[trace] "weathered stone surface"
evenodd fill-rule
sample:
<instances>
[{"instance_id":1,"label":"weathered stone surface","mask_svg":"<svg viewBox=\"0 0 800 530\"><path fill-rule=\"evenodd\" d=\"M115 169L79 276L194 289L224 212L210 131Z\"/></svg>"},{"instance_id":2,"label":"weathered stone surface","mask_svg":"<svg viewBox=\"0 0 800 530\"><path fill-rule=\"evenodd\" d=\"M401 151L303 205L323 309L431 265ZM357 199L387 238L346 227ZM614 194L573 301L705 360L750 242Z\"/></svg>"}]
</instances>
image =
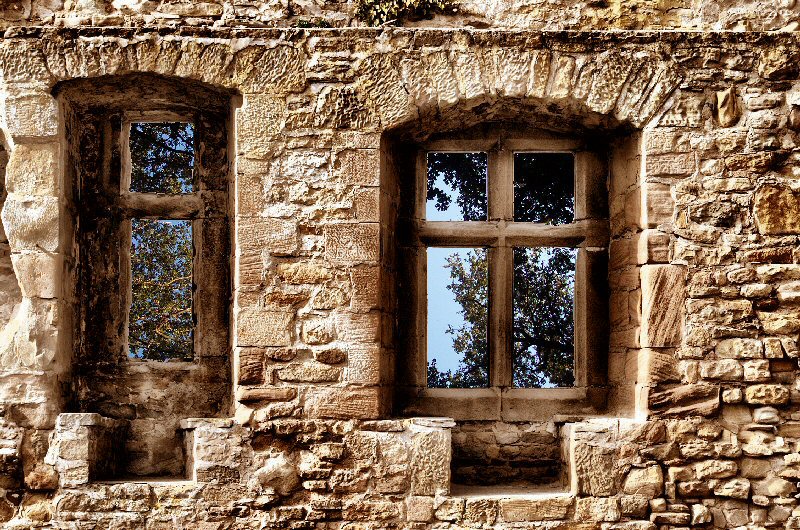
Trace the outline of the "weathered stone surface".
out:
<instances>
[{"instance_id":1,"label":"weathered stone surface","mask_svg":"<svg viewBox=\"0 0 800 530\"><path fill-rule=\"evenodd\" d=\"M623 490L626 494L633 495L641 495L651 499L659 496L663 493L664 482L663 473L660 466L651 466L644 468L633 468L627 475L623 484Z\"/></svg>"},{"instance_id":2,"label":"weathered stone surface","mask_svg":"<svg viewBox=\"0 0 800 530\"><path fill-rule=\"evenodd\" d=\"M685 291L685 271L683 267L668 265L646 265L641 268L642 292L642 320L641 345L647 347L666 347L679 345L683 331Z\"/></svg>"},{"instance_id":3,"label":"weathered stone surface","mask_svg":"<svg viewBox=\"0 0 800 530\"><path fill-rule=\"evenodd\" d=\"M600 497L596 498L577 498L575 508L575 519L584 522L614 522L619 520L621 516L618 505L618 500L615 498L605 498Z\"/></svg>"},{"instance_id":4,"label":"weathered stone surface","mask_svg":"<svg viewBox=\"0 0 800 530\"><path fill-rule=\"evenodd\" d=\"M293 315L287 312L258 309L245 309L239 312L237 322L239 346L287 346L291 344L292 338L292 331Z\"/></svg>"},{"instance_id":5,"label":"weathered stone surface","mask_svg":"<svg viewBox=\"0 0 800 530\"><path fill-rule=\"evenodd\" d=\"M766 235L800 234L800 209L798 197L800 193L795 191L788 187L784 186L767 185L758 189L754 198L754 212L756 223L760 233Z\"/></svg>"},{"instance_id":6,"label":"weathered stone surface","mask_svg":"<svg viewBox=\"0 0 800 530\"><path fill-rule=\"evenodd\" d=\"M752 404L775 405L784 404L788 402L790 396L789 391L785 386L772 384L761 384L749 386L745 389L745 398L747 402Z\"/></svg>"},{"instance_id":7,"label":"weathered stone surface","mask_svg":"<svg viewBox=\"0 0 800 530\"><path fill-rule=\"evenodd\" d=\"M572 507L575 501L573 497L566 495L561 496L554 496L550 498L534 499L500 499L500 517L505 522L546 521L564 519L569 511Z\"/></svg>"},{"instance_id":8,"label":"weathered stone surface","mask_svg":"<svg viewBox=\"0 0 800 530\"><path fill-rule=\"evenodd\" d=\"M324 230L326 257L330 260L336 262L374 262L378 260L380 253L380 243L378 235L378 225L373 223L348 224L341 224L327 225Z\"/></svg>"},{"instance_id":9,"label":"weathered stone surface","mask_svg":"<svg viewBox=\"0 0 800 530\"><path fill-rule=\"evenodd\" d=\"M659 392L651 392L649 400L649 407L658 414L668 416L701 415L710 415L716 412L720 406L720 390L717 386L705 384L694 384L680 386Z\"/></svg>"}]
</instances>

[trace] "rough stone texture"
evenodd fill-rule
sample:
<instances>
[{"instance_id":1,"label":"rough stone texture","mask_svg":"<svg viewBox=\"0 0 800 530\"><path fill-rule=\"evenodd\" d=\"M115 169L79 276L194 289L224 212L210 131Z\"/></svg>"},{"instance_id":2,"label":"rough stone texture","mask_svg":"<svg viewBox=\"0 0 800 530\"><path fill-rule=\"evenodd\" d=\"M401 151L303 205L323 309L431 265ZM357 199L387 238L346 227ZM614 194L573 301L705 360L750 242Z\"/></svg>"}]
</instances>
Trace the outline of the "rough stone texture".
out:
<instances>
[{"instance_id":1,"label":"rough stone texture","mask_svg":"<svg viewBox=\"0 0 800 530\"><path fill-rule=\"evenodd\" d=\"M759 32L796 29L800 13L795 1L683 2L459 2L459 15L407 22L416 29L300 29L295 24L354 26L352 5L339 2L186 2L21 0L0 6L5 37L0 45L3 199L0 240L0 522L7 528L499 528L528 526L612 530L653 530L657 527L792 528L800 526L796 493L800 470L797 366L800 287L796 196L800 53L795 34ZM609 139L609 333L599 352L605 371L585 389L596 403L542 399L527 407L564 412L535 422L492 418L467 422L407 417L392 403L396 361L406 354L398 345L395 216L402 185L391 181L389 132L414 140L501 120L590 140ZM128 84L136 71L237 92L229 145L237 173L230 177L233 367L198 373L196 366L136 369L165 375L147 386L113 373L95 379L94 416L68 412L88 400L72 349L76 264L73 168L65 167L65 131L79 124L59 107L57 83L111 78ZM226 381L228 371L236 375L223 388L233 405L212 418L192 418L211 400L202 381ZM125 480L114 455L122 448L127 469L161 467L186 481ZM126 448L113 433L126 427L148 443ZM177 431L184 444L176 451L159 451ZM580 32L589 29L654 29L650 32ZM173 396L166 408L151 401L153 394ZM158 86L145 75L142 89Z\"/></svg>"}]
</instances>

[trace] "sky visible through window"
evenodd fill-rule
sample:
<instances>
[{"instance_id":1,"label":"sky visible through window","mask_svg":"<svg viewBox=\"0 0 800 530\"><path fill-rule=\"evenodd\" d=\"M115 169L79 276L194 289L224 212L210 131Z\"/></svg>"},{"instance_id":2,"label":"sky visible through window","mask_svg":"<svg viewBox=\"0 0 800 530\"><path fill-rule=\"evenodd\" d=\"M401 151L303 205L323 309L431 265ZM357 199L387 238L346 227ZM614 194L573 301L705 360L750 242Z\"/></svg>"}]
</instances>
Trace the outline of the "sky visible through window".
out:
<instances>
[{"instance_id":1,"label":"sky visible through window","mask_svg":"<svg viewBox=\"0 0 800 530\"><path fill-rule=\"evenodd\" d=\"M450 273L455 267L475 262L475 269L486 262L485 249L428 247L427 251L428 335L427 343L429 370L432 365L440 374L455 373L468 367L467 373L441 383L446 386L469 387L488 387L488 361L486 335L486 324L488 320L488 299L483 285L476 285L478 292L467 293L450 287L454 280ZM427 221L485 220L487 216L486 181L486 153L430 153L429 158L429 191L429 195L426 207ZM482 322L482 326L469 325L464 318L465 311L472 309L473 319ZM457 298L471 293L471 301L466 308ZM467 265L465 273L472 276L476 273ZM450 184L459 178L460 190ZM465 356L478 357L465 364ZM459 334L457 330L466 331Z\"/></svg>"}]
</instances>

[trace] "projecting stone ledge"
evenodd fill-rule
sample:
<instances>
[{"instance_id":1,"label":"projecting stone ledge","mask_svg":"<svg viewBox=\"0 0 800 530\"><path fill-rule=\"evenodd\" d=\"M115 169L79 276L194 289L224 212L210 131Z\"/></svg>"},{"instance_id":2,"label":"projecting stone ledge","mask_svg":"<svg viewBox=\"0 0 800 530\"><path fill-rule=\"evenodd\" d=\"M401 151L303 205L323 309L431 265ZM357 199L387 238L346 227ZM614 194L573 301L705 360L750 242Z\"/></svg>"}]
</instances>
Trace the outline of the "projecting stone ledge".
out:
<instances>
[{"instance_id":1,"label":"projecting stone ledge","mask_svg":"<svg viewBox=\"0 0 800 530\"><path fill-rule=\"evenodd\" d=\"M720 406L720 390L718 386L706 384L689 384L675 387L662 391L651 393L649 397L649 408L655 415L664 416L674 416L679 417L695 415L702 416L710 416L717 412Z\"/></svg>"}]
</instances>

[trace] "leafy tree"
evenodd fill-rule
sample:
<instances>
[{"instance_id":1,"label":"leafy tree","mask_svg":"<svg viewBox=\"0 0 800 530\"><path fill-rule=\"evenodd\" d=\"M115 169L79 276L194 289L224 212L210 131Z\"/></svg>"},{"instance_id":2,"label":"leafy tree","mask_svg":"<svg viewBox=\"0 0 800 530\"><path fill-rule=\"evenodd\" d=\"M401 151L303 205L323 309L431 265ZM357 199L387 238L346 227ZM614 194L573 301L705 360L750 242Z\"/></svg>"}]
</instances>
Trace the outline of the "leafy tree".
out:
<instances>
[{"instance_id":1,"label":"leafy tree","mask_svg":"<svg viewBox=\"0 0 800 530\"><path fill-rule=\"evenodd\" d=\"M193 251L191 221L132 219L131 272L132 289L129 316L129 356L155 360L182 359L191 358L193 354L192 273ZM132 123L130 139L131 163L131 191L140 192L175 194L191 192L193 188L193 129L191 124L181 123Z\"/></svg>"},{"instance_id":2,"label":"leafy tree","mask_svg":"<svg viewBox=\"0 0 800 530\"><path fill-rule=\"evenodd\" d=\"M175 194L182 193L189 193L193 191L194 131L192 124L179 122L161 122L157 123L131 123L130 140L131 168L131 183L130 190L134 192Z\"/></svg>"},{"instance_id":3,"label":"leafy tree","mask_svg":"<svg viewBox=\"0 0 800 530\"><path fill-rule=\"evenodd\" d=\"M574 333L572 307L574 284L575 250L559 248L517 248L514 253L513 326L514 385L520 387L571 386L574 382ZM484 387L488 385L488 352L487 343L488 261L485 249L475 249L460 257L457 253L448 257L447 262L451 281L447 286L460 306L464 324L457 327L449 326L447 331L453 338L453 349L461 358L457 370L440 371L434 358L428 364L428 387ZM515 207L516 220L555 223L571 222L573 214L573 185L570 155L530 155L516 156ZM454 154L436 153L428 156L428 198L439 211L447 210L454 200L464 220L486 220L486 190L487 158L481 153ZM447 187L455 190L455 198Z\"/></svg>"}]
</instances>

